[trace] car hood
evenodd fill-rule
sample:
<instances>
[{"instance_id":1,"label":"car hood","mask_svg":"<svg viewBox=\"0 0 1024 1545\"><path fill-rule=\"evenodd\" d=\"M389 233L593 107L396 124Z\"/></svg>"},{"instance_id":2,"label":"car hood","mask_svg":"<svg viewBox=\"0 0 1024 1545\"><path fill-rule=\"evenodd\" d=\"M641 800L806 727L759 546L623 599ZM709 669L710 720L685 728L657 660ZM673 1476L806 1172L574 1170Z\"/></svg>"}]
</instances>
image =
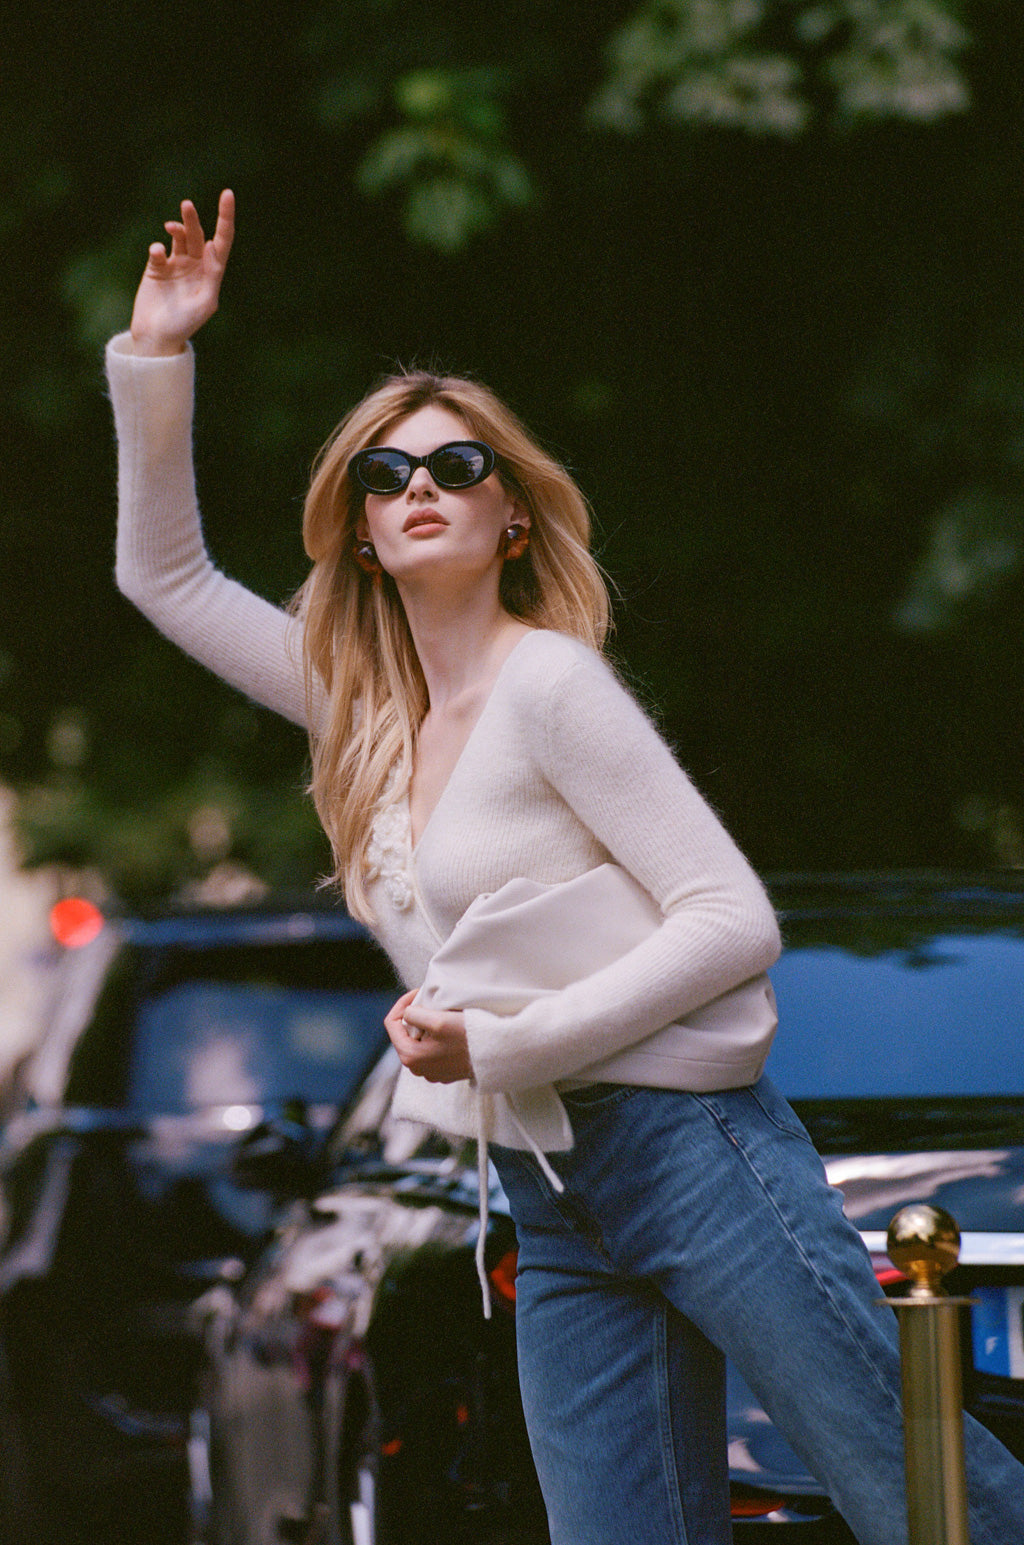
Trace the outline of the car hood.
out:
<instances>
[{"instance_id":1,"label":"car hood","mask_svg":"<svg viewBox=\"0 0 1024 1545\"><path fill-rule=\"evenodd\" d=\"M825 1160L829 1180L843 1191L845 1213L863 1234L872 1236L868 1247L876 1248L874 1241L880 1234L882 1250L886 1231L897 1210L911 1203L925 1203L942 1208L952 1215L961 1232L963 1264L970 1264L979 1248L986 1252L980 1259L991 1265L994 1251L1002 1250L1007 1265L1024 1261L1024 1147L1005 1147L841 1156ZM979 1246L979 1237L991 1240L987 1245Z\"/></svg>"},{"instance_id":2,"label":"car hood","mask_svg":"<svg viewBox=\"0 0 1024 1545\"><path fill-rule=\"evenodd\" d=\"M180 1277L185 1292L219 1262L251 1256L267 1236L273 1214L273 1198L235 1184L230 1163L239 1138L217 1110L179 1117L149 1116L128 1111L72 1107L27 1113L8 1125L0 1150L8 1206L0 1197L0 1295L22 1279L44 1277L51 1269L60 1243L76 1218L89 1214L94 1242L89 1267L103 1260L117 1261L121 1280L147 1280L154 1290L170 1290Z\"/></svg>"}]
</instances>

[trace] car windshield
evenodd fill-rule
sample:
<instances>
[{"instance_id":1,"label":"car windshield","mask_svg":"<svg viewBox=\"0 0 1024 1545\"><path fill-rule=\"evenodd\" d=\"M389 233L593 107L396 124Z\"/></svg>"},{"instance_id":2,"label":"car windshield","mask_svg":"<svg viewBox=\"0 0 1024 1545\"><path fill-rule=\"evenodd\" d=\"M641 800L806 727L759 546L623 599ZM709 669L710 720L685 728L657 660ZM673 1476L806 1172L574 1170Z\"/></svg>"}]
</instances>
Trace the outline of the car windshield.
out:
<instances>
[{"instance_id":1,"label":"car windshield","mask_svg":"<svg viewBox=\"0 0 1024 1545\"><path fill-rule=\"evenodd\" d=\"M391 969L377 948L364 939L349 939L270 944L229 944L212 948L130 947L120 953L71 1052L62 1103L127 1109L143 1115L186 1113L212 1105L261 1104L296 1098L315 1104L347 1100L385 1044L382 1018L398 994Z\"/></svg>"},{"instance_id":2,"label":"car windshield","mask_svg":"<svg viewBox=\"0 0 1024 1545\"><path fill-rule=\"evenodd\" d=\"M265 1103L296 1097L311 1101L327 1101L348 1094L366 1067L369 1049L379 1047L383 1018L394 999L394 992L363 992L291 987L273 982L190 981L145 1000L140 1008L131 1072L132 1107L144 1111L185 1112L213 1104Z\"/></svg>"},{"instance_id":3,"label":"car windshield","mask_svg":"<svg viewBox=\"0 0 1024 1545\"><path fill-rule=\"evenodd\" d=\"M1013 928L904 930L905 938L871 940L862 922L834 930L831 940L802 942L797 934L771 974L778 1000L780 1025L766 1069L789 1099L1024 1096L1024 1062L1019 1051L1024 1024L1024 936Z\"/></svg>"}]
</instances>

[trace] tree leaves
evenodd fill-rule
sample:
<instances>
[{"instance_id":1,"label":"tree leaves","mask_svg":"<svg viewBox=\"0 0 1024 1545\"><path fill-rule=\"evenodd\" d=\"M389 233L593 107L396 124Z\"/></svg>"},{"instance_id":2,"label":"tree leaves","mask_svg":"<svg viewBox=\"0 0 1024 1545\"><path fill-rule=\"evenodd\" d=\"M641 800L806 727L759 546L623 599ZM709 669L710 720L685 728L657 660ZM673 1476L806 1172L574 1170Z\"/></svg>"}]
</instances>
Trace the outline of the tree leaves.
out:
<instances>
[{"instance_id":1,"label":"tree leaves","mask_svg":"<svg viewBox=\"0 0 1024 1545\"><path fill-rule=\"evenodd\" d=\"M789 138L806 130L819 114L840 125L884 118L930 121L965 109L970 95L958 61L968 39L949 5L934 0L734 0L645 0L609 41L607 78L589 105L593 123L622 132L637 132L654 116L692 128L723 128Z\"/></svg>"},{"instance_id":2,"label":"tree leaves","mask_svg":"<svg viewBox=\"0 0 1024 1545\"><path fill-rule=\"evenodd\" d=\"M299 508L311 457L345 407L392 361L438 356L493 382L576 468L598 511L605 561L627 595L618 636L696 772L759 861L945 860L960 851L956 802L975 796L993 809L1024 807L1019 720L1024 329L1018 299L1024 238L1015 193L1024 30L1009 0L980 7L927 0L516 0L489 10L454 0L294 0L286 9L228 0L214 10L135 7L129 28L108 8L67 0L60 23L75 47L50 51L41 81L37 0L11 15L0 138L5 169L0 488L0 773L22 791L22 835L30 861L92 865L128 894L169 889L224 862L248 865L269 880L313 879L327 863L305 802L302 738L204 678L117 599L112 583L114 467L97 347L125 322L146 248L187 193L208 219L223 184L239 191L239 236L221 312L199 341L198 473L209 543L219 565L276 600L302 578Z\"/></svg>"},{"instance_id":3,"label":"tree leaves","mask_svg":"<svg viewBox=\"0 0 1024 1545\"><path fill-rule=\"evenodd\" d=\"M506 116L500 99L510 88L505 73L485 69L461 70L414 71L397 79L394 89L395 106L405 122L384 132L366 154L356 174L359 187L370 197L401 199L406 232L412 240L450 255L461 250L477 235L495 226L507 212L527 207L535 196L532 181L522 161L508 148Z\"/></svg>"}]
</instances>

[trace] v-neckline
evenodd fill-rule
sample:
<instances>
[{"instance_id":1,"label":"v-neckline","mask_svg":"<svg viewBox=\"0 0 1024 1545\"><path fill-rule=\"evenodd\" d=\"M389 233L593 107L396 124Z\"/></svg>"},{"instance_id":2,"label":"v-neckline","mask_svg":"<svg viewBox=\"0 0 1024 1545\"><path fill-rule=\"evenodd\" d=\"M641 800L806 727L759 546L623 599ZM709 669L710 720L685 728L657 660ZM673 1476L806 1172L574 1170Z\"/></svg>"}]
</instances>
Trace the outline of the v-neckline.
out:
<instances>
[{"instance_id":1,"label":"v-neckline","mask_svg":"<svg viewBox=\"0 0 1024 1545\"><path fill-rule=\"evenodd\" d=\"M418 836L414 838L410 795L411 780L405 791L404 799L406 810L409 852L411 859L415 858L460 768L485 717L508 665L525 641L541 630L531 629L519 638L509 651L500 665L477 717L450 771L438 796L430 810Z\"/></svg>"}]
</instances>

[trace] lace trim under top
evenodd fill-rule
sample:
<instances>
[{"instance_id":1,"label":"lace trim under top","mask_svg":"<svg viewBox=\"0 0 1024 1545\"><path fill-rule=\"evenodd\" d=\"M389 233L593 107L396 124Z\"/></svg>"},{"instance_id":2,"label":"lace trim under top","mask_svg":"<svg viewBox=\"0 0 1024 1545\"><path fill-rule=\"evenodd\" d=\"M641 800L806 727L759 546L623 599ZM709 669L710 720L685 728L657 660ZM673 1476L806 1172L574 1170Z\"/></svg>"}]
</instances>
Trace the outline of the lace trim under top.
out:
<instances>
[{"instance_id":1,"label":"lace trim under top","mask_svg":"<svg viewBox=\"0 0 1024 1545\"><path fill-rule=\"evenodd\" d=\"M398 792L399 771L396 767L390 776L373 819L366 851L368 881L379 879L388 900L395 910L404 912L411 907L415 897L412 868L410 818L407 794Z\"/></svg>"}]
</instances>

